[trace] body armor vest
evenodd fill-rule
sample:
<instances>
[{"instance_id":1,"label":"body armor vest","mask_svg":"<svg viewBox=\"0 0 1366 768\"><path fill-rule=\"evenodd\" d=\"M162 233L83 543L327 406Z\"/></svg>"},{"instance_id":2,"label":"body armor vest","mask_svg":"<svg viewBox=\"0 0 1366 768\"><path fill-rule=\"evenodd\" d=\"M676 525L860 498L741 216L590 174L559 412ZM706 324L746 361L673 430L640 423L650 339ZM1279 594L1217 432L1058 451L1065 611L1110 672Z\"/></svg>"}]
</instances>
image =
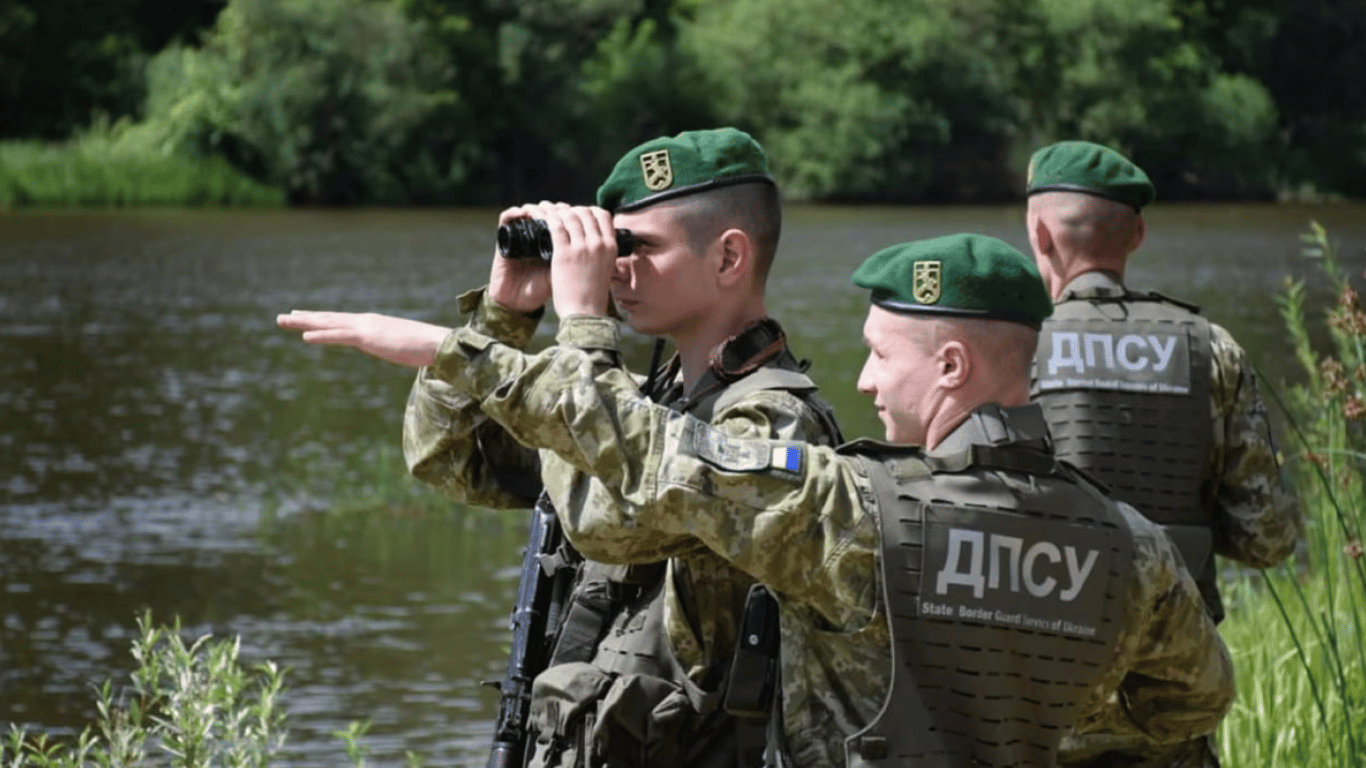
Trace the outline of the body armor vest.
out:
<instances>
[{"instance_id":1,"label":"body armor vest","mask_svg":"<svg viewBox=\"0 0 1366 768\"><path fill-rule=\"evenodd\" d=\"M551 657L550 666L584 661L615 676L641 675L661 678L679 686L704 727L689 733L689 744L679 745L677 765L720 767L736 766L738 749L753 750L753 734L739 734L743 746L736 746L735 724L719 708L729 678L729 662L710 670L704 688L690 680L672 650L663 622L667 562L617 567L586 560L582 568ZM781 328L773 320L764 320L720 347L713 356L713 364L690 398L682 398L680 386L646 394L653 399L708 422L717 414L761 390L786 390L805 402L821 419L831 446L842 441L832 409L816 396L817 386L804 372L807 364L796 360L787 348ZM673 359L660 381L669 382L678 374L678 358ZM763 722L757 725L762 739Z\"/></svg>"},{"instance_id":2,"label":"body armor vest","mask_svg":"<svg viewBox=\"0 0 1366 768\"><path fill-rule=\"evenodd\" d=\"M848 766L923 766L927 768L1047 768L1055 764L1058 745L1113 657L1124 614L1123 601L1134 572L1132 535L1117 506L1071 468L1056 462L1048 450L1041 420L1033 409L1037 438L970 445L959 454L925 456L915 449L884 449L860 458L874 486L881 524L882 588L892 639L892 681L885 705L872 724L847 742ZM1003 412L992 406L974 413L990 419Z\"/></svg>"},{"instance_id":3,"label":"body armor vest","mask_svg":"<svg viewBox=\"0 0 1366 768\"><path fill-rule=\"evenodd\" d=\"M1192 308L1156 294L1133 294L1100 289L1067 292L1043 327L1035 359L1031 395L1043 407L1057 455L1107 484L1116 498L1129 502L1150 519L1164 527L1178 547L1216 620L1223 617L1215 580L1212 500L1215 489L1204 484L1213 444L1211 420L1211 340L1209 323Z\"/></svg>"}]
</instances>

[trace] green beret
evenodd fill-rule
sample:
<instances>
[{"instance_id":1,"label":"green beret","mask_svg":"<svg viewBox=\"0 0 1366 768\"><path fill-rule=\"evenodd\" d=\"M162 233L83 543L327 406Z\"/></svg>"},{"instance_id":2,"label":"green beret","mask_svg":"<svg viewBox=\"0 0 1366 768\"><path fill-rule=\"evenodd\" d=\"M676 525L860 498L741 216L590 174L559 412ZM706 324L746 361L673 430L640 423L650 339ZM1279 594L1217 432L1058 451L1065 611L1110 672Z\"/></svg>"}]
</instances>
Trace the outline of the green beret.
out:
<instances>
[{"instance_id":1,"label":"green beret","mask_svg":"<svg viewBox=\"0 0 1366 768\"><path fill-rule=\"evenodd\" d=\"M660 137L637 146L623 156L597 192L597 205L613 212L629 212L666 200L734 184L758 181L775 183L769 174L766 153L749 134L734 128L720 128L715 130L687 131L672 137Z\"/></svg>"},{"instance_id":2,"label":"green beret","mask_svg":"<svg viewBox=\"0 0 1366 768\"><path fill-rule=\"evenodd\" d=\"M1031 158L1028 172L1027 195L1049 191L1066 191L1088 193L1124 203L1138 210L1155 200L1155 191L1146 173L1120 153L1102 145L1083 141L1062 141L1040 149Z\"/></svg>"},{"instance_id":3,"label":"green beret","mask_svg":"<svg viewBox=\"0 0 1366 768\"><path fill-rule=\"evenodd\" d=\"M961 233L890 246L879 251L863 262L853 274L852 281L858 287L871 290L872 304L894 312L1002 320L1023 324L1036 329L1053 313L1053 303L1033 261L1002 240L984 235Z\"/></svg>"}]
</instances>

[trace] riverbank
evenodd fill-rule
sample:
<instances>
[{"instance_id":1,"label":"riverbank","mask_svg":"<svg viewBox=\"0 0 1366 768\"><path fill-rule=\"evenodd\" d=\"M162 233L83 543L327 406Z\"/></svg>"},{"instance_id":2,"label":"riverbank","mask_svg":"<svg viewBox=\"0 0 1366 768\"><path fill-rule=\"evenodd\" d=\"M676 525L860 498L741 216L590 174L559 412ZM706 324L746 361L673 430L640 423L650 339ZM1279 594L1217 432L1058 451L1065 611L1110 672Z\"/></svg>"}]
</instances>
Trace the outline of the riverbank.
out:
<instances>
[{"instance_id":1,"label":"riverbank","mask_svg":"<svg viewBox=\"0 0 1366 768\"><path fill-rule=\"evenodd\" d=\"M119 151L101 143L78 140L60 144L25 141L0 142L0 209L27 207L228 206L278 207L285 203L284 191L261 184L241 173L221 157L191 158Z\"/></svg>"}]
</instances>

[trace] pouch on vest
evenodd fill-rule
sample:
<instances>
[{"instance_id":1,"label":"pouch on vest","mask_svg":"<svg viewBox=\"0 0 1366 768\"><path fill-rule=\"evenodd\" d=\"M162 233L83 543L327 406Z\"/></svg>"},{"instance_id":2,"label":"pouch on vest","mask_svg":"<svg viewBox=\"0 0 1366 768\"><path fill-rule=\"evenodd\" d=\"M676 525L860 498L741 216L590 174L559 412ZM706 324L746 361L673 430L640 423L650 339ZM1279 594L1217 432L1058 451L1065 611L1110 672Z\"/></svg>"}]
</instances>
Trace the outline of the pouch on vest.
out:
<instances>
[{"instance_id":1,"label":"pouch on vest","mask_svg":"<svg viewBox=\"0 0 1366 768\"><path fill-rule=\"evenodd\" d=\"M527 768L546 768L550 766L577 768L593 764L595 751L592 741L594 711L597 701L613 682L609 674L587 663L577 662L548 667L533 682L530 722L535 738Z\"/></svg>"},{"instance_id":2,"label":"pouch on vest","mask_svg":"<svg viewBox=\"0 0 1366 768\"><path fill-rule=\"evenodd\" d=\"M548 668L534 680L530 723L537 737L527 768L578 768L584 766L684 766L688 745L681 743L681 733L692 724L693 710L686 692L674 683L655 676L632 674L616 676L587 663L573 662Z\"/></svg>"},{"instance_id":3,"label":"pouch on vest","mask_svg":"<svg viewBox=\"0 0 1366 768\"><path fill-rule=\"evenodd\" d=\"M616 677L600 704L591 731L595 757L608 766L685 766L688 744L682 744L681 733L695 725L692 721L692 711L687 694L672 682L650 675L629 674Z\"/></svg>"}]
</instances>

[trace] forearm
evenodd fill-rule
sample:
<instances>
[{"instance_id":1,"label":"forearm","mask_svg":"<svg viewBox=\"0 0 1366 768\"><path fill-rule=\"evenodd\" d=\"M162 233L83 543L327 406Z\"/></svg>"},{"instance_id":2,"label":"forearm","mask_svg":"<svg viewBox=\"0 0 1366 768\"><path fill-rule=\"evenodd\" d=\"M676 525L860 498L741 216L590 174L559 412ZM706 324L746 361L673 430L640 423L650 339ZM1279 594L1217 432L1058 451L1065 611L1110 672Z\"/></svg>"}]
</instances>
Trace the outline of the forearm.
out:
<instances>
[{"instance_id":1,"label":"forearm","mask_svg":"<svg viewBox=\"0 0 1366 768\"><path fill-rule=\"evenodd\" d=\"M535 453L519 445L507 435L498 424L487 419L476 400L458 392L434 376L428 367L418 371L405 411L403 440L405 457L410 473L452 498L465 503L498 508L526 507L532 504L539 466ZM519 349L528 343L542 313L522 314L492 303L485 289L475 289L458 297L459 312L468 318L466 327Z\"/></svg>"},{"instance_id":2,"label":"forearm","mask_svg":"<svg viewBox=\"0 0 1366 768\"><path fill-rule=\"evenodd\" d=\"M551 451L579 471L595 476L614 497L611 505L584 505L565 526L586 556L607 560L646 541L700 541L755 578L796 600L812 604L835 625L859 624L872 612L877 530L863 510L857 476L833 452L793 446L800 460L793 471L772 462L773 448L792 444L734 439L702 423L644 400L629 376L614 363L613 339L590 340L602 319L573 318L563 324L559 346L531 357L464 330L451 334L437 356L436 374L458 391L479 399L485 414L502 424L521 444ZM572 349L566 343L587 340L595 349Z\"/></svg>"},{"instance_id":3,"label":"forearm","mask_svg":"<svg viewBox=\"0 0 1366 768\"><path fill-rule=\"evenodd\" d=\"M539 464L535 453L520 446L496 423L484 416L477 401L456 392L445 383L431 377L429 369L421 369L410 392L404 418L403 449L409 472L417 479L435 488L448 497L467 504L501 509L527 507L534 501L534 487L538 484Z\"/></svg>"}]
</instances>

